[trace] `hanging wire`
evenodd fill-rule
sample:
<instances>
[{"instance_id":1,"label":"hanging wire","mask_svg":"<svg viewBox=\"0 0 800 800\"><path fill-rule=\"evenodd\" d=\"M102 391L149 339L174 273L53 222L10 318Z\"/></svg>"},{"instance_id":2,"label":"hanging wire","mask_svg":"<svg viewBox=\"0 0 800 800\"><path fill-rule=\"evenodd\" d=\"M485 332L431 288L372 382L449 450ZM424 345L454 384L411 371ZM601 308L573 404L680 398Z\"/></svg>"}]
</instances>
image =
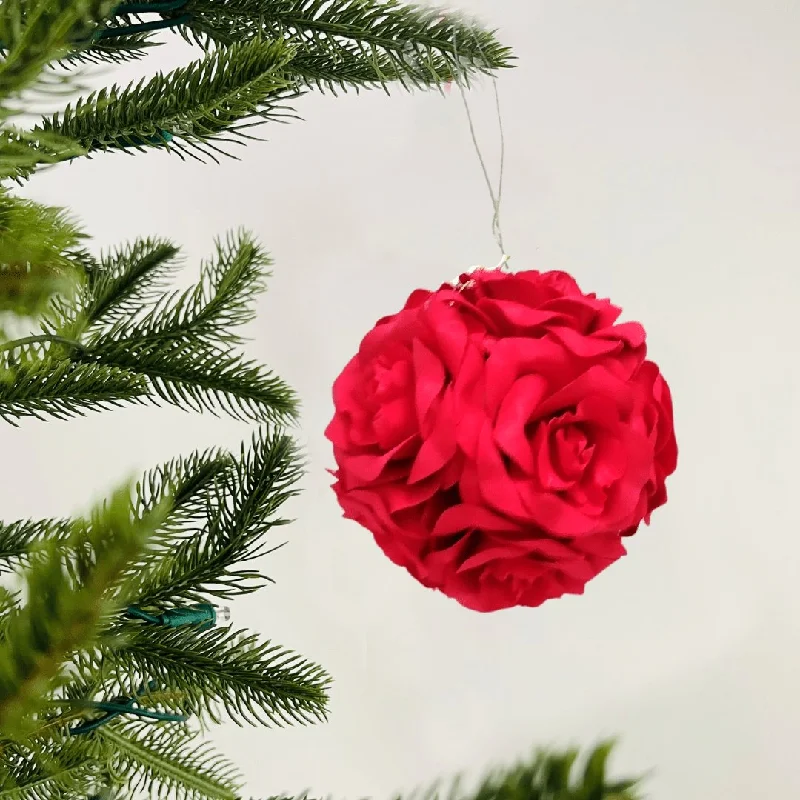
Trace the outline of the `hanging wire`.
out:
<instances>
[{"instance_id":1,"label":"hanging wire","mask_svg":"<svg viewBox=\"0 0 800 800\"><path fill-rule=\"evenodd\" d=\"M497 80L493 74L492 79L496 113L498 122L500 139L500 159L498 184L496 194L493 187L489 172L478 141L473 119L462 81L460 70L454 73L454 81L459 91L465 110L472 142L488 189L493 208L492 231L495 240L501 253L501 260L497 268L501 269L505 268L510 258L505 250L500 220L500 209L502 197L505 155L505 140L504 131ZM460 64L457 45L457 35L454 29L453 36L453 49L456 62Z\"/></svg>"}]
</instances>

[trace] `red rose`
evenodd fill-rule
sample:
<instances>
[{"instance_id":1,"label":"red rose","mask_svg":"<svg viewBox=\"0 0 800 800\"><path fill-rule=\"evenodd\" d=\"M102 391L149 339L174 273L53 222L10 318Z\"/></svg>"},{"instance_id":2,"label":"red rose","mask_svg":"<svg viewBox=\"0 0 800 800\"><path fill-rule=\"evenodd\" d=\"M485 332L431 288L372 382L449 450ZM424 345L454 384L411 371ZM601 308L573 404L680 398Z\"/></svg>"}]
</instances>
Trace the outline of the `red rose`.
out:
<instances>
[{"instance_id":1,"label":"red rose","mask_svg":"<svg viewBox=\"0 0 800 800\"><path fill-rule=\"evenodd\" d=\"M334 488L345 515L367 527L387 556L423 583L478 611L489 611L517 605L535 606L566 593L582 593L585 583L625 553L622 541L666 501L665 478L675 470L677 457L669 389L655 364L646 360L645 332L638 323L615 324L621 309L582 291L567 273L477 271L433 292L416 290L399 313L379 320L334 384L335 414L326 431L338 466Z\"/></svg>"}]
</instances>

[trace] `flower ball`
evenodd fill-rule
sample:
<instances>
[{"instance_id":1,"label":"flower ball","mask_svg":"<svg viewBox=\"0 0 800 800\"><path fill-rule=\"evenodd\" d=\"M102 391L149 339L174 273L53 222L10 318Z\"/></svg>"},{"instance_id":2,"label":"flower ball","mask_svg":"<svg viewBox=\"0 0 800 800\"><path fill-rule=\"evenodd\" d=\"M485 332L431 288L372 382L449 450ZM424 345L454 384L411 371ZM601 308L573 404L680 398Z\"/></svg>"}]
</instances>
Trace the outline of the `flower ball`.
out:
<instances>
[{"instance_id":1,"label":"flower ball","mask_svg":"<svg viewBox=\"0 0 800 800\"><path fill-rule=\"evenodd\" d=\"M333 488L345 515L369 530L384 554L425 586L436 589L470 609L486 612L514 606L536 606L565 594L581 594L587 582L626 553L624 542L667 498L665 479L676 469L677 453L670 391L656 364L646 358L645 330L636 322L618 322L621 310L608 301L583 292L567 273L478 269L435 291L415 290L398 313L379 319L333 384L334 416L326 430L337 466Z\"/></svg>"}]
</instances>

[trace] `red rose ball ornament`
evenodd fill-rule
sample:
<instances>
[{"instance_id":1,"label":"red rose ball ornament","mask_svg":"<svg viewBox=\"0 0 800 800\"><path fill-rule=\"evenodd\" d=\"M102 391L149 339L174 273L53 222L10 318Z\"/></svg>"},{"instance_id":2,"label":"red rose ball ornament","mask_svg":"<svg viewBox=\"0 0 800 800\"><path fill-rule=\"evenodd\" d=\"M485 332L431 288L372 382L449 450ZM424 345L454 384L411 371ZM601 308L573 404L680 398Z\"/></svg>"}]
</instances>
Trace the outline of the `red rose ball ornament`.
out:
<instances>
[{"instance_id":1,"label":"red rose ball ornament","mask_svg":"<svg viewBox=\"0 0 800 800\"><path fill-rule=\"evenodd\" d=\"M399 313L378 320L334 384L335 415L326 430L338 467L334 489L345 516L368 528L385 554L427 587L437 589L471 609L487 612L514 606L536 606L566 593L581 594L586 583L626 552L622 542L666 500L665 478L676 469L677 455L670 391L656 364L646 359L645 331L637 322L616 323L621 309L582 291L570 276L561 272L509 272L478 269L435 291L415 290Z\"/></svg>"}]
</instances>

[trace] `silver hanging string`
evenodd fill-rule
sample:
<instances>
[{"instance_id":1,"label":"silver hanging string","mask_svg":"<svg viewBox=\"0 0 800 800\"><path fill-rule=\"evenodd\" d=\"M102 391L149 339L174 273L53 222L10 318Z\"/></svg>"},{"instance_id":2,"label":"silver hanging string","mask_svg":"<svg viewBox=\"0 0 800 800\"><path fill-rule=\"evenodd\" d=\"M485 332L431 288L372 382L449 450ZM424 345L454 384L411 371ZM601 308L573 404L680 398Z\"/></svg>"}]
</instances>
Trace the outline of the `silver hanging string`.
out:
<instances>
[{"instance_id":1,"label":"silver hanging string","mask_svg":"<svg viewBox=\"0 0 800 800\"><path fill-rule=\"evenodd\" d=\"M505 144L503 122L497 80L493 74L492 79L500 139L500 159L498 184L496 194L492 184L491 179L478 141L473 119L462 81L460 69L454 72L454 82L459 90L465 110L472 142L488 189L493 208L492 231L495 240L501 253L501 260L497 268L505 269L510 258L505 250L500 220L500 209L502 196L505 154ZM453 34L453 49L455 58L460 67L456 38L456 30Z\"/></svg>"}]
</instances>

